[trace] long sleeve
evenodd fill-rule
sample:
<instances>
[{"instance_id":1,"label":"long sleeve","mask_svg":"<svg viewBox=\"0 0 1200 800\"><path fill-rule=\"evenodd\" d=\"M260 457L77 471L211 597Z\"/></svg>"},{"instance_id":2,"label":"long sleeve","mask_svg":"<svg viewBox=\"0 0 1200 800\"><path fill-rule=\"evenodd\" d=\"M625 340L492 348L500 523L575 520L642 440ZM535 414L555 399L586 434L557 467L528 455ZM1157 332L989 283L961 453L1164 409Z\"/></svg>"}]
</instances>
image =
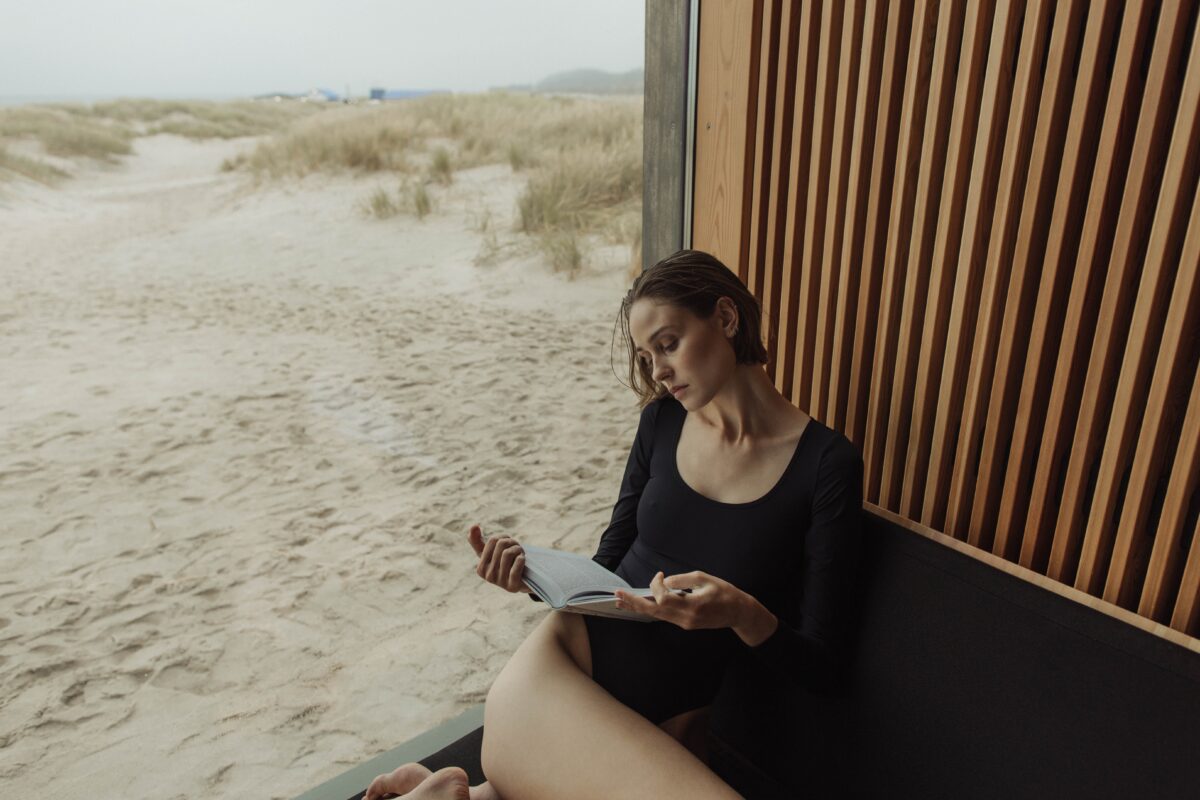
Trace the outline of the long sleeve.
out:
<instances>
[{"instance_id":1,"label":"long sleeve","mask_svg":"<svg viewBox=\"0 0 1200 800\"><path fill-rule=\"evenodd\" d=\"M778 615L779 624L775 632L751 651L788 679L818 691L829 687L837 681L847 655L854 615L856 584L862 547L862 459L850 441L840 435L822 456L815 485L810 526L804 536L802 564L797 589L784 613Z\"/></svg>"},{"instance_id":2,"label":"long sleeve","mask_svg":"<svg viewBox=\"0 0 1200 800\"><path fill-rule=\"evenodd\" d=\"M602 534L596 554L592 558L607 569L615 571L637 535L636 519L638 502L650 475L650 459L653 446L655 425L660 402L653 402L642 410L637 431L633 442L609 525ZM529 593L531 601L542 602L536 594Z\"/></svg>"},{"instance_id":3,"label":"long sleeve","mask_svg":"<svg viewBox=\"0 0 1200 800\"><path fill-rule=\"evenodd\" d=\"M650 464L655 434L655 426L661 401L654 401L642 410L636 435L628 459L609 525L603 533L593 560L611 571L615 571L638 534L637 525L637 509L642 492L650 476Z\"/></svg>"}]
</instances>

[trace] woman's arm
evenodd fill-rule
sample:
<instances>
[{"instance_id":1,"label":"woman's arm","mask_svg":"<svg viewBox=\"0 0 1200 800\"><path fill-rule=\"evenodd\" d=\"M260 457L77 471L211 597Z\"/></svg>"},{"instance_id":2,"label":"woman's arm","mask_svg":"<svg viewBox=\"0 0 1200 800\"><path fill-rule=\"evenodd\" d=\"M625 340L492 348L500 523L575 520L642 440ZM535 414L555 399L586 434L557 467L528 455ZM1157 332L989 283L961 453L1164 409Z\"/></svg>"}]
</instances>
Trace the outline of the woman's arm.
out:
<instances>
[{"instance_id":1,"label":"woman's arm","mask_svg":"<svg viewBox=\"0 0 1200 800\"><path fill-rule=\"evenodd\" d=\"M650 403L642 410L636 435L629 456L609 525L603 533L593 560L614 572L638 534L636 517L639 500L650 475L650 464L658 412L661 407L661 400Z\"/></svg>"},{"instance_id":2,"label":"woman's arm","mask_svg":"<svg viewBox=\"0 0 1200 800\"><path fill-rule=\"evenodd\" d=\"M743 622L734 629L760 659L793 680L815 689L828 686L845 663L851 639L859 562L862 549L862 458L849 440L839 436L822 456L814 493L811 523L805 535L802 573L798 578L799 589L793 602L789 621L780 616L772 623L773 614L752 598L748 599Z\"/></svg>"},{"instance_id":3,"label":"woman's arm","mask_svg":"<svg viewBox=\"0 0 1200 800\"><path fill-rule=\"evenodd\" d=\"M638 502L650 475L650 460L653 447L655 425L661 401L651 403L642 410L637 431L629 456L609 525L602 534L597 551L592 559L607 569L615 571L637 535L636 519ZM535 593L530 593L531 600L541 602Z\"/></svg>"}]
</instances>

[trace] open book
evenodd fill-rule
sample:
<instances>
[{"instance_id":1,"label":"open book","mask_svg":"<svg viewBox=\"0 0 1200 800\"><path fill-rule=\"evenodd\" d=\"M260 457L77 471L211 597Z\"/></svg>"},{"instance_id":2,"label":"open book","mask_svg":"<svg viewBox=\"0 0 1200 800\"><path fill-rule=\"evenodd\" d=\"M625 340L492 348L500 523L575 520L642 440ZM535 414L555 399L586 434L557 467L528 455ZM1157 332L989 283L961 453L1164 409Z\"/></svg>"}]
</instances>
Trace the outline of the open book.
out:
<instances>
[{"instance_id":1,"label":"open book","mask_svg":"<svg viewBox=\"0 0 1200 800\"><path fill-rule=\"evenodd\" d=\"M632 595L653 598L653 591L649 588L633 588L626 581L588 557L563 551L527 545L521 545L525 555L524 583L539 597L553 608L577 613L649 622L655 619L642 613L616 607L615 591L620 589ZM671 590L681 594L687 590Z\"/></svg>"}]
</instances>

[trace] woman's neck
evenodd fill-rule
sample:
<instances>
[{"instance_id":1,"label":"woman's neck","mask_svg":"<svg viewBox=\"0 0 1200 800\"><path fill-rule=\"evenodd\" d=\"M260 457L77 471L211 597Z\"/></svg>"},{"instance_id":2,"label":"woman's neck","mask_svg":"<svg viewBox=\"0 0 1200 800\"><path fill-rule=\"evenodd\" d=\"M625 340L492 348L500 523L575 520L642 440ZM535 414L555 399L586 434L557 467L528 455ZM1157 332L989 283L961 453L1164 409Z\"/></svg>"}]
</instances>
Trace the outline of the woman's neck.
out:
<instances>
[{"instance_id":1,"label":"woman's neck","mask_svg":"<svg viewBox=\"0 0 1200 800\"><path fill-rule=\"evenodd\" d=\"M695 416L727 443L735 445L750 441L767 439L780 434L797 410L775 387L762 365L738 364L727 382L708 404L694 412Z\"/></svg>"}]
</instances>

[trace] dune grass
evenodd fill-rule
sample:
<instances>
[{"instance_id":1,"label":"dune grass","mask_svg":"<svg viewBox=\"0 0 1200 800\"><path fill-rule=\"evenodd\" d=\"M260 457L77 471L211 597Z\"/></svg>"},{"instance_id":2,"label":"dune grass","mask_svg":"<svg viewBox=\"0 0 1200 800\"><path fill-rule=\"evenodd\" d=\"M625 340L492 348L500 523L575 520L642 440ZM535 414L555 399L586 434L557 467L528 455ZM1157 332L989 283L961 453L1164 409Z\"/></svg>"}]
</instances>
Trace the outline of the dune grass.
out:
<instances>
[{"instance_id":1,"label":"dune grass","mask_svg":"<svg viewBox=\"0 0 1200 800\"><path fill-rule=\"evenodd\" d=\"M518 201L516 230L557 269L575 273L586 263L590 245L598 241L638 248L641 234L642 102L640 97L585 98L514 92L490 92L470 95L432 95L395 103L350 106L266 101L227 102L123 100L87 105L60 105L0 109L0 179L17 175L48 183L66 176L59 162L52 164L2 149L6 143L33 140L49 157L111 161L130 153L135 137L165 133L200 139L271 135L250 152L222 163L222 171L245 171L263 181L320 173L380 174L402 179L396 192L379 189L362 201L365 212L382 220L404 212L422 218L435 211L437 187L452 184L456 171L489 164L506 164L529 179ZM488 231L487 259L500 250L496 230Z\"/></svg>"},{"instance_id":2,"label":"dune grass","mask_svg":"<svg viewBox=\"0 0 1200 800\"><path fill-rule=\"evenodd\" d=\"M376 188L364 201L364 210L369 214L379 219L386 219L396 216L400 211L400 207L389 192L382 188Z\"/></svg>"},{"instance_id":3,"label":"dune grass","mask_svg":"<svg viewBox=\"0 0 1200 800\"><path fill-rule=\"evenodd\" d=\"M25 139L38 142L47 154L67 158L77 157L108 161L130 153L134 131L122 123L81 115L71 108L63 106L33 106L0 109L0 142Z\"/></svg>"},{"instance_id":4,"label":"dune grass","mask_svg":"<svg viewBox=\"0 0 1200 800\"><path fill-rule=\"evenodd\" d=\"M0 146L17 141L35 142L47 156L76 160L88 159L110 163L132 152L132 141L139 136L167 133L195 139L226 138L262 135L279 129L323 109L319 104L248 101L230 102L137 100L131 99L84 105L63 104L19 107L0 109ZM27 157L18 159L10 154L0 165L0 178L21 175L45 182L44 176L64 177L68 174L59 167Z\"/></svg>"},{"instance_id":5,"label":"dune grass","mask_svg":"<svg viewBox=\"0 0 1200 800\"><path fill-rule=\"evenodd\" d=\"M68 175L64 171L46 162L21 156L9 152L4 148L0 146L0 181L6 175L18 175L48 185L52 185Z\"/></svg>"},{"instance_id":6,"label":"dune grass","mask_svg":"<svg viewBox=\"0 0 1200 800\"><path fill-rule=\"evenodd\" d=\"M444 185L448 185L452 182L453 176L453 169L450 155L444 147L438 147L434 152L430 168L431 177L439 183Z\"/></svg>"},{"instance_id":7,"label":"dune grass","mask_svg":"<svg viewBox=\"0 0 1200 800\"><path fill-rule=\"evenodd\" d=\"M409 197L413 211L420 220L433 211L433 201L424 183L418 182L411 185L409 192Z\"/></svg>"},{"instance_id":8,"label":"dune grass","mask_svg":"<svg viewBox=\"0 0 1200 800\"><path fill-rule=\"evenodd\" d=\"M420 194L429 194L426 184L449 184L455 171L487 164L505 164L530 176L518 203L518 231L527 234L553 267L574 273L586 262L588 239L594 237L635 248L640 232L642 165L642 106L640 98L577 98L509 92L491 92L471 95L433 95L399 103L341 109L298 122L223 168L245 170L263 178L276 179L324 172L393 173L411 180L409 197L400 204L419 217L430 211Z\"/></svg>"},{"instance_id":9,"label":"dune grass","mask_svg":"<svg viewBox=\"0 0 1200 800\"><path fill-rule=\"evenodd\" d=\"M320 112L328 107L321 104L295 102L249 101L212 102L208 101L168 101L128 99L94 104L87 108L87 113L95 117L137 125L143 134L170 133L195 139L228 138L264 135L281 129L298 120Z\"/></svg>"}]
</instances>

